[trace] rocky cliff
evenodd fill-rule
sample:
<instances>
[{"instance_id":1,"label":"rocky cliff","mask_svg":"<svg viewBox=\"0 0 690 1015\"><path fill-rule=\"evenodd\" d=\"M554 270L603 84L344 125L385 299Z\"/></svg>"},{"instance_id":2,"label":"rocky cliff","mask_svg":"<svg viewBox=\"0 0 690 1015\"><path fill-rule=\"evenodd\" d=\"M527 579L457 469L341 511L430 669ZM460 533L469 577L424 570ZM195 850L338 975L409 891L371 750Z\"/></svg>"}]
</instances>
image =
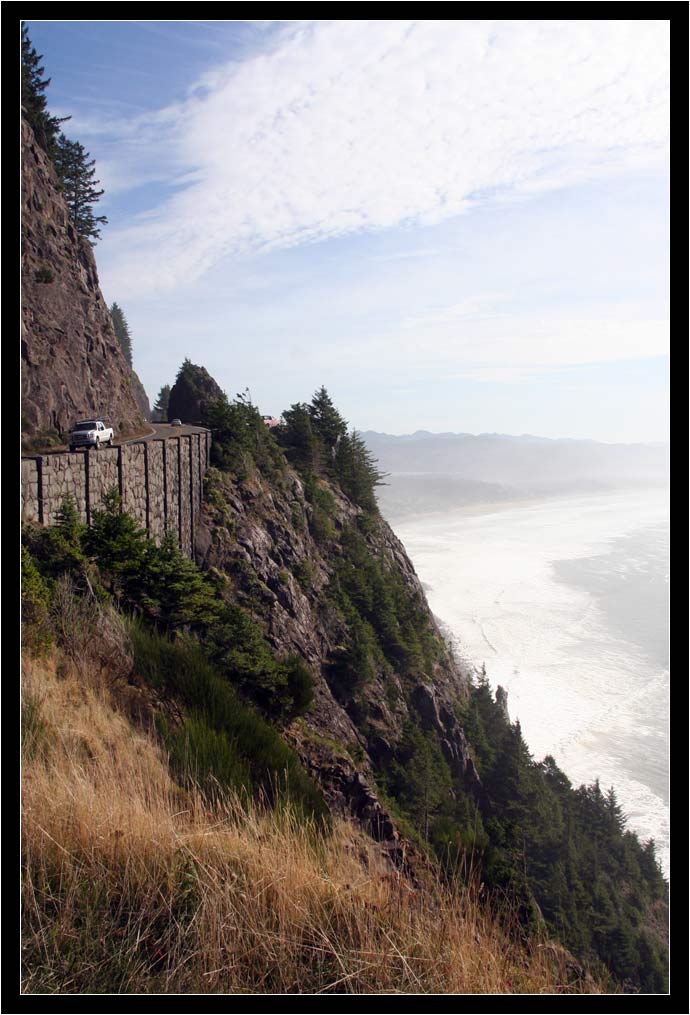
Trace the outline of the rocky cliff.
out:
<instances>
[{"instance_id":1,"label":"rocky cliff","mask_svg":"<svg viewBox=\"0 0 690 1015\"><path fill-rule=\"evenodd\" d=\"M307 769L321 786L331 810L355 815L375 837L393 844L398 836L395 820L381 798L379 777L396 757L410 723L428 733L439 746L454 778L474 796L482 791L456 712L468 694L468 679L453 658L426 603L422 587L402 545L383 518L369 519L362 536L357 525L364 513L343 495L337 486L321 479L321 497L328 498L330 527L315 538L315 507L307 498L302 479L289 469L278 480L267 481L254 467L238 477L212 468L206 476L206 496L196 531L197 563L226 578L229 597L250 609L276 654L296 653L307 662L315 680L314 699L306 715L293 722L284 733ZM378 653L365 681L344 681L338 662L351 638L345 611L332 590L341 584L343 569L355 569L344 548L353 534L384 572L400 583L401 593L416 609L415 625L429 641L425 662L415 666L397 666Z\"/></svg>"},{"instance_id":2,"label":"rocky cliff","mask_svg":"<svg viewBox=\"0 0 690 1015\"><path fill-rule=\"evenodd\" d=\"M133 395L140 413L144 420L151 420L152 411L147 393L141 381L135 371L132 371L132 376L131 383Z\"/></svg>"},{"instance_id":3,"label":"rocky cliff","mask_svg":"<svg viewBox=\"0 0 690 1015\"><path fill-rule=\"evenodd\" d=\"M30 126L21 120L22 222L22 318L21 322L22 438L63 434L79 418L94 416L108 419L120 433L138 427L144 418L133 385L133 375L117 343L106 303L101 294L94 256L90 243L75 232L53 168L43 149L37 144Z\"/></svg>"},{"instance_id":4,"label":"rocky cliff","mask_svg":"<svg viewBox=\"0 0 690 1015\"><path fill-rule=\"evenodd\" d=\"M223 392L217 383L203 366L194 365L187 359L183 364L178 374L169 396L167 415L168 420L179 418L183 423L198 424L205 418L206 412L210 403L222 396Z\"/></svg>"}]
</instances>

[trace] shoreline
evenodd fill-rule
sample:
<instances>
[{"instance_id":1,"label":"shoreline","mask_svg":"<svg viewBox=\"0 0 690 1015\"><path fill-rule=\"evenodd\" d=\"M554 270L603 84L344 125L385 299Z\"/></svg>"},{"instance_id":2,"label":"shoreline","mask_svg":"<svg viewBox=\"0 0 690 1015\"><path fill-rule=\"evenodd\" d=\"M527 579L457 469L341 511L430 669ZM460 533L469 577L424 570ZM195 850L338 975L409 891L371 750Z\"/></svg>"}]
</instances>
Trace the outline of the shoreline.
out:
<instances>
[{"instance_id":1,"label":"shoreline","mask_svg":"<svg viewBox=\"0 0 690 1015\"><path fill-rule=\"evenodd\" d=\"M560 580L551 572L555 560L603 560L618 537L646 526L650 513L665 530L669 526L661 489L636 490L640 496L630 498L628 512L619 512L616 505L629 497L629 489L492 506L489 512L460 510L406 519L398 530L429 600L431 609L462 670L476 678L484 665L493 693L500 684L507 692L510 721L519 720L528 749L537 761L550 753L573 784L612 784L629 819L627 825L642 841L653 837L664 874L669 877L668 784L659 782L669 772L667 706L669 689L668 664L645 656L648 650L612 623L601 593L616 597L616 574L629 575L624 588L634 593L629 577L637 575L635 552L630 570L613 567L604 586ZM647 579L658 580L654 563L641 572L643 593ZM631 623L635 604L642 609L647 599L642 595L631 600ZM640 750L650 754L644 766L637 764ZM530 508L543 508L545 517L534 516ZM509 509L516 511L508 525Z\"/></svg>"},{"instance_id":2,"label":"shoreline","mask_svg":"<svg viewBox=\"0 0 690 1015\"><path fill-rule=\"evenodd\" d=\"M570 502L584 499L591 500L620 495L643 494L655 491L668 491L670 499L670 484L666 481L593 490L578 490L540 494L527 494L523 497L515 497L504 500L478 501L453 504L434 510L429 510L383 515L385 519L394 530L396 525L414 524L425 519L437 521L453 513L465 516L487 516L525 507L552 504L559 501ZM415 474L407 473L402 475L417 475L421 477L432 474Z\"/></svg>"}]
</instances>

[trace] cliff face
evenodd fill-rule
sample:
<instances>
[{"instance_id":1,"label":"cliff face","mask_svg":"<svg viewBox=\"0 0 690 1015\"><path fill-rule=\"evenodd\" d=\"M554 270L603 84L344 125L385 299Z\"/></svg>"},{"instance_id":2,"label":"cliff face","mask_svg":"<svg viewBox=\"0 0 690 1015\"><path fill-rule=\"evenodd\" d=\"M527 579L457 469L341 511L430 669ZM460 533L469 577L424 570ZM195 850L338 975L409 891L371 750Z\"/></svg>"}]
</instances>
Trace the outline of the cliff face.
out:
<instances>
[{"instance_id":1,"label":"cliff face","mask_svg":"<svg viewBox=\"0 0 690 1015\"><path fill-rule=\"evenodd\" d=\"M143 385L136 372L132 371L131 378L131 385L133 395L140 413L144 420L151 420L151 408L147 393Z\"/></svg>"},{"instance_id":2,"label":"cliff face","mask_svg":"<svg viewBox=\"0 0 690 1015\"><path fill-rule=\"evenodd\" d=\"M378 518L366 532L367 551L402 582L402 588L417 610L417 624L426 630L436 658L420 672L401 672L380 657L363 686L347 687L334 665L348 639L347 624L331 593L341 568L354 566L343 562L342 536L356 527L361 511L334 486L320 481L330 495L332 531L328 539L315 539L313 532L314 512L298 474L290 469L280 483L269 482L252 468L241 480L212 468L207 475L205 499L196 531L197 563L227 577L229 595L251 610L277 654L297 653L307 662L315 679L314 701L306 715L289 725L285 736L296 749L304 765L322 787L329 806L336 811L354 814L380 840L396 839L395 823L378 795L377 777L396 755L410 721L433 734L454 777L475 796L482 790L455 710L466 700L468 681L446 647L405 549L384 520Z\"/></svg>"},{"instance_id":3,"label":"cliff face","mask_svg":"<svg viewBox=\"0 0 690 1015\"><path fill-rule=\"evenodd\" d=\"M92 416L106 418L120 431L136 428L144 417L133 389L133 375L117 343L107 307L101 292L92 248L74 229L53 168L44 151L37 144L30 126L22 119L21 129L22 159L22 313L21 332L22 432L23 438L45 432L65 432L77 419Z\"/></svg>"}]
</instances>

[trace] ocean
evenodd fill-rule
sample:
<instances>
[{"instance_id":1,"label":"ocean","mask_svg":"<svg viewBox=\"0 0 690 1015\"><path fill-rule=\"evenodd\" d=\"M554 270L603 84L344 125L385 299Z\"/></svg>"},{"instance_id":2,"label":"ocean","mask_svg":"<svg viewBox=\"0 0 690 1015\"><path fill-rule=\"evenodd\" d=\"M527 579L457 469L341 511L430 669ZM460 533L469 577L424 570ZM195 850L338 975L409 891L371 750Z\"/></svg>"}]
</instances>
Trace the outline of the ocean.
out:
<instances>
[{"instance_id":1,"label":"ocean","mask_svg":"<svg viewBox=\"0 0 690 1015\"><path fill-rule=\"evenodd\" d=\"M653 837L664 874L669 874L669 502L667 489L651 488L454 509L447 513L390 519L424 585L431 609L450 631L462 660L479 670L484 662L491 685L505 687L511 720L519 720L524 738L536 761L550 753L575 787L599 779L603 791L613 786L629 827L644 841Z\"/></svg>"}]
</instances>

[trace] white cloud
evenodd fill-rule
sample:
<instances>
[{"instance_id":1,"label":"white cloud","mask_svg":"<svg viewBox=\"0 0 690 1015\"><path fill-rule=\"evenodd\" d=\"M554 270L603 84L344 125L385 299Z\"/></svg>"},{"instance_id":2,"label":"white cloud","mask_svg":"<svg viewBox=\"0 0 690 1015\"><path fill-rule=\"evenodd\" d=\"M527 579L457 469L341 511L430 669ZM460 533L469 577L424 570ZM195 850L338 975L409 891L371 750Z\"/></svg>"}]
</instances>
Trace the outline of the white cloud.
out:
<instances>
[{"instance_id":1,"label":"white cloud","mask_svg":"<svg viewBox=\"0 0 690 1015\"><path fill-rule=\"evenodd\" d=\"M496 317L500 312L496 307L511 298L511 294L496 292L480 292L467 297L461 301L445 307L406 318L401 323L401 328L414 329L418 332L424 327L452 324L456 322L474 318Z\"/></svg>"},{"instance_id":2,"label":"white cloud","mask_svg":"<svg viewBox=\"0 0 690 1015\"><path fill-rule=\"evenodd\" d=\"M99 257L109 281L122 291L164 292L196 278L227 255L290 246L364 230L379 230L412 223L432 224L504 193L523 195L658 163L665 157L668 128L668 21L356 21L298 23L256 57L218 67L189 92L189 99L125 130L128 173L136 159L135 133L145 137L148 124L155 128L157 143L164 139L169 171L187 174L188 185L142 218L104 236ZM110 178L123 184L111 149Z\"/></svg>"},{"instance_id":3,"label":"white cloud","mask_svg":"<svg viewBox=\"0 0 690 1015\"><path fill-rule=\"evenodd\" d=\"M384 368L478 381L504 382L522 380L576 365L606 363L667 355L669 350L669 320L621 316L510 314L491 310L492 301L488 294L472 308L471 301L413 319L408 319L397 331L388 331L337 347L324 347L321 353L324 365L350 367L366 361L369 369ZM495 302L504 298L496 293Z\"/></svg>"}]
</instances>

